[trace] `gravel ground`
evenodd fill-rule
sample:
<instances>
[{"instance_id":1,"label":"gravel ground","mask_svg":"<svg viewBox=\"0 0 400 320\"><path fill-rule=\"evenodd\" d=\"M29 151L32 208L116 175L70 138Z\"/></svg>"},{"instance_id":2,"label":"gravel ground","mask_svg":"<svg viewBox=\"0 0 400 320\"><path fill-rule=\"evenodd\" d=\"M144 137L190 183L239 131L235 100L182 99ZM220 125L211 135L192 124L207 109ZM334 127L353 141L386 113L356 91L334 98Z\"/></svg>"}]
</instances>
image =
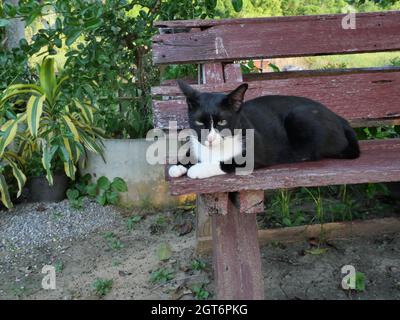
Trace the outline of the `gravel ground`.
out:
<instances>
[{"instance_id":1,"label":"gravel ground","mask_svg":"<svg viewBox=\"0 0 400 320\"><path fill-rule=\"evenodd\" d=\"M85 199L82 210L71 208L67 199L58 203L32 203L20 204L14 209L8 212L1 212L0 229L0 249L6 248L15 252L30 251L32 248L42 246L49 243L56 243L81 237L98 230L104 230L114 225L117 218L120 214L117 208L110 206L103 207L92 201Z\"/></svg>"}]
</instances>

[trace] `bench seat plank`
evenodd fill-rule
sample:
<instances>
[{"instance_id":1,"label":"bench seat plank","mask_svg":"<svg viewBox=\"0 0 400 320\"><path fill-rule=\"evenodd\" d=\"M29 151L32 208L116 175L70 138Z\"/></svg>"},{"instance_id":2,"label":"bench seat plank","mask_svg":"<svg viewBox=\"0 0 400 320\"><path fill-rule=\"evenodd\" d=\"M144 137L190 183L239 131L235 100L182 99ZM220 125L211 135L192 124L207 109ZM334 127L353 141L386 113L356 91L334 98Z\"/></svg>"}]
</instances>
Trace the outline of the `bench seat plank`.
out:
<instances>
[{"instance_id":1,"label":"bench seat plank","mask_svg":"<svg viewBox=\"0 0 400 320\"><path fill-rule=\"evenodd\" d=\"M398 181L400 180L400 139L390 139L388 140L373 140L360 142L362 153L359 159L351 160L325 159L317 162L307 162L291 164L278 165L267 168L256 170L250 175L244 176L238 176L233 174L218 176L206 179L196 180L185 177L169 179L170 192L174 195L179 195L191 193L201 193L230 192L248 190L263 190L285 188L321 186L345 184L372 183Z\"/></svg>"},{"instance_id":2,"label":"bench seat plank","mask_svg":"<svg viewBox=\"0 0 400 320\"><path fill-rule=\"evenodd\" d=\"M280 17L261 19L244 19L231 23L221 22L212 24L208 21L209 27L202 31L197 32L165 34L158 35L153 38L153 61L157 64L180 63L194 63L212 61L229 61L254 58L266 58L289 57L369 52L390 51L400 50L400 35L399 31L400 19L400 11L356 14L356 29L346 29L342 27L343 14L333 15L294 17Z\"/></svg>"}]
</instances>

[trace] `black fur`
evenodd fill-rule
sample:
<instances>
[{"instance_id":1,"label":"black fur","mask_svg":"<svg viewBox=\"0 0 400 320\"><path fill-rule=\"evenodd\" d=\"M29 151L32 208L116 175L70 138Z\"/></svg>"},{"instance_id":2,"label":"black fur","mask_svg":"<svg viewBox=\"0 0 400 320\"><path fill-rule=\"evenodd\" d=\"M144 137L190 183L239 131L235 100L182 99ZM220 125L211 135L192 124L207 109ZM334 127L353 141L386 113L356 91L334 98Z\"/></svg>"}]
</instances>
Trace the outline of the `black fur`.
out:
<instances>
[{"instance_id":1,"label":"black fur","mask_svg":"<svg viewBox=\"0 0 400 320\"><path fill-rule=\"evenodd\" d=\"M346 120L333 112L320 103L304 97L271 95L272 96L263 96L243 103L244 94L247 89L247 84L242 84L230 94L212 93L202 93L195 90L184 82L179 82L179 86L186 97L189 107L189 119L190 127L196 131L200 137L200 129L210 129L212 120L216 129L221 130L225 128L233 129L254 129L255 134L254 149L255 169L281 163L288 163L329 158L352 159L359 157L360 153L358 142L354 131ZM239 165L221 163L221 169L226 172L231 172ZM216 124L226 119L226 125L222 126ZM198 121L204 124L199 126Z\"/></svg>"}]
</instances>

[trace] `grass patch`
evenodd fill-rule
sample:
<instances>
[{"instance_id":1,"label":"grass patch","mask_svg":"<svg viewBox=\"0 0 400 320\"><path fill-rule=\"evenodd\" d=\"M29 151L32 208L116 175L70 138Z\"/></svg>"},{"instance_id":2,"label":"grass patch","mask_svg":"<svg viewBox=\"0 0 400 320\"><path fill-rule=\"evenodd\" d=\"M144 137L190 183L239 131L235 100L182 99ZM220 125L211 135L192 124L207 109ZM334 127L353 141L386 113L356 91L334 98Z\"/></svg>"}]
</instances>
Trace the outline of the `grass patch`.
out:
<instances>
[{"instance_id":1,"label":"grass patch","mask_svg":"<svg viewBox=\"0 0 400 320\"><path fill-rule=\"evenodd\" d=\"M98 297L102 297L106 295L111 291L113 283L113 280L101 279L96 279L92 286L94 287L95 293Z\"/></svg>"}]
</instances>

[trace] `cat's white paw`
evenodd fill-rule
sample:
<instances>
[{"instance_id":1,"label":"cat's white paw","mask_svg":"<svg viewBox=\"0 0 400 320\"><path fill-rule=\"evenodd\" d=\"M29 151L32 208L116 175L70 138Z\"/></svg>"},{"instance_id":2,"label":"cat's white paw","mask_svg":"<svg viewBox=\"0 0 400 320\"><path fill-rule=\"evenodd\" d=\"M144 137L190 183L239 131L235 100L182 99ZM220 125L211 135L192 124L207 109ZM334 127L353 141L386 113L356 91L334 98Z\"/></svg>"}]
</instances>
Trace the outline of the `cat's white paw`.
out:
<instances>
[{"instance_id":1,"label":"cat's white paw","mask_svg":"<svg viewBox=\"0 0 400 320\"><path fill-rule=\"evenodd\" d=\"M208 178L213 176L225 174L220 168L220 164L208 163L198 163L189 168L188 173L187 171L187 176L193 179L201 179Z\"/></svg>"},{"instance_id":2,"label":"cat's white paw","mask_svg":"<svg viewBox=\"0 0 400 320\"><path fill-rule=\"evenodd\" d=\"M168 172L170 177L171 177L175 178L183 176L188 171L187 168L182 165L174 165L170 167Z\"/></svg>"}]
</instances>

